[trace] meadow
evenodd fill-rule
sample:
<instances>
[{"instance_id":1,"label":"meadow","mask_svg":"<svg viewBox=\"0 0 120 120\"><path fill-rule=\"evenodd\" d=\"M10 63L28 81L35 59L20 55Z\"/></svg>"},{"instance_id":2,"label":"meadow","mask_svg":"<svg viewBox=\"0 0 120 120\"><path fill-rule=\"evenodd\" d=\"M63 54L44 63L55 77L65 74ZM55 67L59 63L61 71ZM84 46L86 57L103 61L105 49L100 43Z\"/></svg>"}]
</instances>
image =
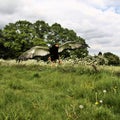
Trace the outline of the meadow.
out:
<instances>
[{"instance_id":1,"label":"meadow","mask_svg":"<svg viewBox=\"0 0 120 120\"><path fill-rule=\"evenodd\" d=\"M79 64L67 63L60 65L50 65L46 63L38 62L32 61L34 62L25 61L27 62L17 63L13 60L9 61L0 60L0 120L120 120L120 67L108 66L97 66L98 70L99 71L95 71L92 66L88 65Z\"/></svg>"}]
</instances>

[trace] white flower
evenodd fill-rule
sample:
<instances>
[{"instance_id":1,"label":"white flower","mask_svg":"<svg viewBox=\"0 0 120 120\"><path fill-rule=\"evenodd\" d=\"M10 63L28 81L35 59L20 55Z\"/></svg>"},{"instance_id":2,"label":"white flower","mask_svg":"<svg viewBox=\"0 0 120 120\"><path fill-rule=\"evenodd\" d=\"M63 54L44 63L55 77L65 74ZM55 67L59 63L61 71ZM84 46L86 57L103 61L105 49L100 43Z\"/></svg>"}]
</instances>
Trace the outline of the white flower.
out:
<instances>
[{"instance_id":1,"label":"white flower","mask_svg":"<svg viewBox=\"0 0 120 120\"><path fill-rule=\"evenodd\" d=\"M103 103L103 101L101 100L98 102Z\"/></svg>"},{"instance_id":2,"label":"white flower","mask_svg":"<svg viewBox=\"0 0 120 120\"><path fill-rule=\"evenodd\" d=\"M79 108L82 109L85 107L83 105L79 105Z\"/></svg>"},{"instance_id":3,"label":"white flower","mask_svg":"<svg viewBox=\"0 0 120 120\"><path fill-rule=\"evenodd\" d=\"M103 89L103 93L106 93L108 91L104 90Z\"/></svg>"}]
</instances>

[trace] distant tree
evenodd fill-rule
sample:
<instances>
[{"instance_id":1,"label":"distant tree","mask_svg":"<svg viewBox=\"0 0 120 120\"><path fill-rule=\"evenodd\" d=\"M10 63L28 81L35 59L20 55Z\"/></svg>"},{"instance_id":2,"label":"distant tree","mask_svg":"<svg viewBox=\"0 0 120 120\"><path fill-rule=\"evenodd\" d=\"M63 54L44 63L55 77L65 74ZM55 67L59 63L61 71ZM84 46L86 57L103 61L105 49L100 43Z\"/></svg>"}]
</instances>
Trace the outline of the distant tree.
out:
<instances>
[{"instance_id":1,"label":"distant tree","mask_svg":"<svg viewBox=\"0 0 120 120\"><path fill-rule=\"evenodd\" d=\"M108 65L120 65L120 60L118 56L110 52L107 52L103 54L106 59L107 57L108 63Z\"/></svg>"},{"instance_id":2,"label":"distant tree","mask_svg":"<svg viewBox=\"0 0 120 120\"><path fill-rule=\"evenodd\" d=\"M48 40L50 40L54 42L56 42L60 44L64 43L68 41L76 41L77 40L77 36L76 33L72 30L68 30L67 28L63 28L60 24L56 23L53 23L55 24L51 25L48 37Z\"/></svg>"},{"instance_id":3,"label":"distant tree","mask_svg":"<svg viewBox=\"0 0 120 120\"><path fill-rule=\"evenodd\" d=\"M43 21L38 21L40 20L36 21L33 25L35 31L34 32L36 33L35 36L36 34L35 39L36 37L44 40L45 42L48 36L48 33L50 28L48 24Z\"/></svg>"},{"instance_id":4,"label":"distant tree","mask_svg":"<svg viewBox=\"0 0 120 120\"><path fill-rule=\"evenodd\" d=\"M98 56L102 56L102 52L100 52L99 51Z\"/></svg>"},{"instance_id":5,"label":"distant tree","mask_svg":"<svg viewBox=\"0 0 120 120\"><path fill-rule=\"evenodd\" d=\"M39 37L41 36L37 34L40 32L36 32L35 28L34 28L33 24L27 21L18 21L15 23L10 23L4 27L3 31L2 31L4 39L4 47L8 49L9 49L9 51L7 55L8 57L13 58L17 57L18 56L23 52L36 45L41 45L45 43L43 39Z\"/></svg>"},{"instance_id":6,"label":"distant tree","mask_svg":"<svg viewBox=\"0 0 120 120\"><path fill-rule=\"evenodd\" d=\"M78 42L76 41L83 43L81 44L85 44L87 45L85 41L85 39L84 39L79 36L78 37L76 33L75 32L75 31L67 29L68 28L62 28L60 24L55 23L55 24L52 25L50 31L51 34L50 34L48 38L50 38L48 39L53 41L51 42L58 42L60 44L64 43L68 41L74 41ZM80 48L73 51L68 51L68 52L66 51L63 56L70 57L71 55L79 58L84 57L88 55L88 51L86 46L85 48Z\"/></svg>"},{"instance_id":7,"label":"distant tree","mask_svg":"<svg viewBox=\"0 0 120 120\"><path fill-rule=\"evenodd\" d=\"M53 44L57 42L57 43L61 43L62 41L62 35L63 29L60 24L56 23L55 22L52 26L51 24L49 31L47 39L49 43Z\"/></svg>"}]
</instances>

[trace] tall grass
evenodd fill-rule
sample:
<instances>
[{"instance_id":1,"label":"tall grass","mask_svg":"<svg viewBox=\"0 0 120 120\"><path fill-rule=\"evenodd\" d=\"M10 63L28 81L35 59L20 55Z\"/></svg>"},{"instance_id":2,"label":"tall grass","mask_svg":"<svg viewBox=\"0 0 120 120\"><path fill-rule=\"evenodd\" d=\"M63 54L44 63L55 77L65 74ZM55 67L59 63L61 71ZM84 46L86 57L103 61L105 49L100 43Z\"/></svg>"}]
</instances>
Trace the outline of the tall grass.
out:
<instances>
[{"instance_id":1,"label":"tall grass","mask_svg":"<svg viewBox=\"0 0 120 120\"><path fill-rule=\"evenodd\" d=\"M18 64L6 65L2 63L0 66L0 106L0 120L58 120L120 120L119 110L120 106L120 79L118 75L114 72L110 70L106 70L103 68L98 71L100 72L95 72L92 67L87 67L79 65L74 66L70 65L59 66L55 67L55 66L52 67L48 65L32 64L27 65L25 64Z\"/></svg>"}]
</instances>

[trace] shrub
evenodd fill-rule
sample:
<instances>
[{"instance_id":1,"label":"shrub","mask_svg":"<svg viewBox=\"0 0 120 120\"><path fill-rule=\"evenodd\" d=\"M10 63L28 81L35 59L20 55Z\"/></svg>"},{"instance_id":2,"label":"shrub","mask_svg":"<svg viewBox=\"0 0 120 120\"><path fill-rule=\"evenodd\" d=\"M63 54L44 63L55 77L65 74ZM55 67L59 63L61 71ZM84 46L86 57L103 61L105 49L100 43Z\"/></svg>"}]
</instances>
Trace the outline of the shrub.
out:
<instances>
[{"instance_id":1,"label":"shrub","mask_svg":"<svg viewBox=\"0 0 120 120\"><path fill-rule=\"evenodd\" d=\"M108 52L106 53L104 53L104 57L107 58L108 62L108 65L120 65L120 60L118 56L112 53Z\"/></svg>"}]
</instances>

